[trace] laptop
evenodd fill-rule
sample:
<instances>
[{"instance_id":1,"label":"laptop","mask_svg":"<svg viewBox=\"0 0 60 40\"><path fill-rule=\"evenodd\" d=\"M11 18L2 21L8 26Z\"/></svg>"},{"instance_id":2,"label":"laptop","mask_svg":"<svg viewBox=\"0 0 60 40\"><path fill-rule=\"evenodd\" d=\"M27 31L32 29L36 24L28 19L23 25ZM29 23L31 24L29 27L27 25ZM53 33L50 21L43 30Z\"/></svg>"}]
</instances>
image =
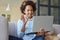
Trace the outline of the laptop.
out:
<instances>
[{"instance_id":1,"label":"laptop","mask_svg":"<svg viewBox=\"0 0 60 40\"><path fill-rule=\"evenodd\" d=\"M50 31L52 29L53 23L53 16L34 16L33 27L33 32L39 32L39 31L42 26L45 30L46 31Z\"/></svg>"}]
</instances>

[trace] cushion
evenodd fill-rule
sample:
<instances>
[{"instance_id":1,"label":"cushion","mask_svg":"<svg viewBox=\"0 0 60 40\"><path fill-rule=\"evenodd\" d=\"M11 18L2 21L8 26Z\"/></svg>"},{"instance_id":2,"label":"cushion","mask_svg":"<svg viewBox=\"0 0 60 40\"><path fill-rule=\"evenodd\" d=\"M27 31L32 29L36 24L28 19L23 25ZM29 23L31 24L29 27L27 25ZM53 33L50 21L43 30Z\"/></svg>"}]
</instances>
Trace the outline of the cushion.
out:
<instances>
[{"instance_id":1,"label":"cushion","mask_svg":"<svg viewBox=\"0 0 60 40\"><path fill-rule=\"evenodd\" d=\"M0 16L0 40L8 40L8 26L7 28L8 24L7 26L8 23L6 19L2 16Z\"/></svg>"}]
</instances>

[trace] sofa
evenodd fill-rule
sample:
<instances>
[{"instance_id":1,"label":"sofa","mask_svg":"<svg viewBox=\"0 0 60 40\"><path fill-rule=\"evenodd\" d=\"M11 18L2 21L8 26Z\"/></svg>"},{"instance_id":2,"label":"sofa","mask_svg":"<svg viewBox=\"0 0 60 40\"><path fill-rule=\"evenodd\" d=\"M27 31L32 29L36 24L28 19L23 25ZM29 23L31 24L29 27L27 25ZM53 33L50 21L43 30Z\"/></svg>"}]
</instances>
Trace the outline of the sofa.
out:
<instances>
[{"instance_id":1,"label":"sofa","mask_svg":"<svg viewBox=\"0 0 60 40\"><path fill-rule=\"evenodd\" d=\"M56 34L60 34L60 25L58 24L53 24L53 28L55 29Z\"/></svg>"},{"instance_id":2,"label":"sofa","mask_svg":"<svg viewBox=\"0 0 60 40\"><path fill-rule=\"evenodd\" d=\"M6 19L4 17L0 16L0 40L8 40L8 23Z\"/></svg>"},{"instance_id":3,"label":"sofa","mask_svg":"<svg viewBox=\"0 0 60 40\"><path fill-rule=\"evenodd\" d=\"M17 38L17 23L15 22L9 22L9 35L12 36L12 40L18 40L16 39L20 40L22 39ZM55 30L56 34L59 34L60 32L60 25L58 24L53 24L53 26L52 26ZM13 38L14 37L16 38ZM10 37L10 39L11 39L11 38Z\"/></svg>"},{"instance_id":4,"label":"sofa","mask_svg":"<svg viewBox=\"0 0 60 40\"><path fill-rule=\"evenodd\" d=\"M16 32L16 27L17 27L15 23L8 22L6 18L2 16L0 16L0 40L22 40L22 39L17 37Z\"/></svg>"},{"instance_id":5,"label":"sofa","mask_svg":"<svg viewBox=\"0 0 60 40\"><path fill-rule=\"evenodd\" d=\"M7 25L7 22L6 19L4 17L0 17L0 40L8 40L8 36L9 36L9 39L12 39L13 40L12 37L14 37L18 39L17 37L17 23L16 22L8 22L8 26L6 26ZM53 26L52 26L55 30L58 35L60 33L60 25L59 24L53 24ZM1 20L3 20L2 22ZM3 24L4 22L5 24ZM3 31L1 31L2 29ZM3 27L2 26L3 26ZM3 29L4 29L4 30ZM3 33L3 34L2 34ZM9 35L8 35L9 34ZM10 37L11 37L11 38Z\"/></svg>"},{"instance_id":6,"label":"sofa","mask_svg":"<svg viewBox=\"0 0 60 40\"><path fill-rule=\"evenodd\" d=\"M9 24L9 35L17 37L17 23L13 22L8 22Z\"/></svg>"},{"instance_id":7,"label":"sofa","mask_svg":"<svg viewBox=\"0 0 60 40\"><path fill-rule=\"evenodd\" d=\"M17 38L17 23L15 22L9 22L9 35L16 36ZM53 28L54 28L56 33L59 34L60 32L60 25L58 24L53 24Z\"/></svg>"}]
</instances>

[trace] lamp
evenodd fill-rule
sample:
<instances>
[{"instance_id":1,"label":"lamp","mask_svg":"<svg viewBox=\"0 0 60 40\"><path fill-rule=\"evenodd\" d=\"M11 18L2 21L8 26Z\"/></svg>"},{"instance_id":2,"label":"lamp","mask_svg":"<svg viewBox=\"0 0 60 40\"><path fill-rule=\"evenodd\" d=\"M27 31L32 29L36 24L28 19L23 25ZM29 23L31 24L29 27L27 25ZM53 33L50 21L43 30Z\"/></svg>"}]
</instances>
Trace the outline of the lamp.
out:
<instances>
[{"instance_id":1,"label":"lamp","mask_svg":"<svg viewBox=\"0 0 60 40\"><path fill-rule=\"evenodd\" d=\"M10 5L8 4L6 8L6 11L10 11Z\"/></svg>"}]
</instances>

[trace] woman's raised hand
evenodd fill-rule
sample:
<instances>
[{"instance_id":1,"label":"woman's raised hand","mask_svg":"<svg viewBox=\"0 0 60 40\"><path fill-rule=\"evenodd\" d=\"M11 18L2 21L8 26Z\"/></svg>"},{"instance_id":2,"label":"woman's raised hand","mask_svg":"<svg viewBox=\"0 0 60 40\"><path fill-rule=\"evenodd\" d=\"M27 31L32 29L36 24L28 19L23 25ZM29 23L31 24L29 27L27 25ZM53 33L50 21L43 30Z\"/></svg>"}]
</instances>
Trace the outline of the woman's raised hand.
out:
<instances>
[{"instance_id":1,"label":"woman's raised hand","mask_svg":"<svg viewBox=\"0 0 60 40\"><path fill-rule=\"evenodd\" d=\"M28 20L28 18L25 18L24 15L21 15L20 19L22 20L24 24L26 24Z\"/></svg>"}]
</instances>

